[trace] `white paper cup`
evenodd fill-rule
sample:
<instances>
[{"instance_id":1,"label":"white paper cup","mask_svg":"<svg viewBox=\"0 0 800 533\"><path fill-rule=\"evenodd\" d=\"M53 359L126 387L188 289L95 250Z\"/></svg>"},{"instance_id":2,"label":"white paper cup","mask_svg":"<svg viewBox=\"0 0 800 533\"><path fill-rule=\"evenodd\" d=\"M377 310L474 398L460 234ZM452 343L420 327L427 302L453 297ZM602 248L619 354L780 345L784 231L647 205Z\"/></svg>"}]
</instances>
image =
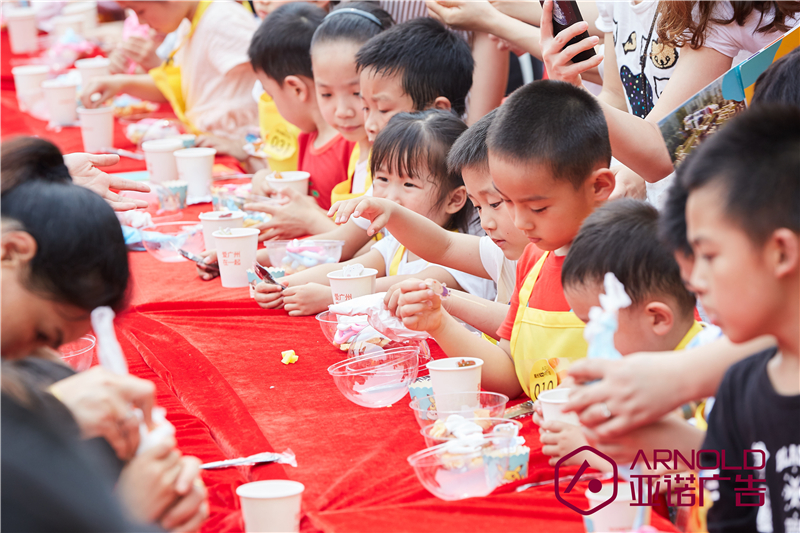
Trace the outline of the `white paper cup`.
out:
<instances>
[{"instance_id":1,"label":"white paper cup","mask_svg":"<svg viewBox=\"0 0 800 533\"><path fill-rule=\"evenodd\" d=\"M8 26L10 45L13 54L23 54L38 51L38 34L37 23L34 9L25 7L8 9L3 14Z\"/></svg>"},{"instance_id":2,"label":"white paper cup","mask_svg":"<svg viewBox=\"0 0 800 533\"><path fill-rule=\"evenodd\" d=\"M262 532L298 532L301 515L301 504L304 485L298 482L286 480L269 480L248 483L237 487L236 492L240 499L245 526L245 531L249 533Z\"/></svg>"},{"instance_id":3,"label":"white paper cup","mask_svg":"<svg viewBox=\"0 0 800 533\"><path fill-rule=\"evenodd\" d=\"M150 175L150 178L153 183L161 183L178 179L178 172L174 152L183 149L183 143L179 137L146 141L142 143L142 149L145 154L146 167Z\"/></svg>"},{"instance_id":4,"label":"white paper cup","mask_svg":"<svg viewBox=\"0 0 800 533\"><path fill-rule=\"evenodd\" d=\"M97 27L98 23L98 15L97 2L93 1L78 1L76 2L71 2L64 7L62 11L62 15L69 16L77 16L81 17L83 21L82 25L84 30L91 30Z\"/></svg>"},{"instance_id":5,"label":"white paper cup","mask_svg":"<svg viewBox=\"0 0 800 533\"><path fill-rule=\"evenodd\" d=\"M21 111L26 112L32 109L37 102L43 98L43 91L41 87L42 83L48 79L50 72L50 67L46 65L29 65L27 66L20 66L12 68L12 74L14 78L16 94L19 106Z\"/></svg>"},{"instance_id":6,"label":"white paper cup","mask_svg":"<svg viewBox=\"0 0 800 533\"><path fill-rule=\"evenodd\" d=\"M213 233L219 266L222 286L228 288L248 287L247 269L251 268L256 258L259 230L252 228L232 228L229 235L223 234L220 229Z\"/></svg>"},{"instance_id":7,"label":"white paper cup","mask_svg":"<svg viewBox=\"0 0 800 533\"><path fill-rule=\"evenodd\" d=\"M110 75L110 59L101 57L82 59L75 61L75 66L80 73L82 81L82 87L86 87L89 81L96 77Z\"/></svg>"},{"instance_id":8,"label":"white paper cup","mask_svg":"<svg viewBox=\"0 0 800 533\"><path fill-rule=\"evenodd\" d=\"M57 37L60 37L64 35L71 29L75 34L75 35L82 36L84 32L84 16L67 15L69 16L57 16L52 18L52 22L54 26L54 32Z\"/></svg>"},{"instance_id":9,"label":"white paper cup","mask_svg":"<svg viewBox=\"0 0 800 533\"><path fill-rule=\"evenodd\" d=\"M212 181L212 176L214 161L216 150L212 148L187 148L173 152L176 159L177 169L179 179L188 183L187 201L190 203L197 199L210 196L211 192L210 188Z\"/></svg>"},{"instance_id":10,"label":"white paper cup","mask_svg":"<svg viewBox=\"0 0 800 533\"><path fill-rule=\"evenodd\" d=\"M334 304L336 304L362 296L373 294L376 292L376 285L377 269L365 268L360 276L345 277L343 270L335 271L327 274L331 289Z\"/></svg>"},{"instance_id":11,"label":"white paper cup","mask_svg":"<svg viewBox=\"0 0 800 533\"><path fill-rule=\"evenodd\" d=\"M78 108L78 114L80 121L81 133L85 152L94 153L102 152L105 149L113 147L114 131L114 108L109 106L94 109Z\"/></svg>"},{"instance_id":12,"label":"white paper cup","mask_svg":"<svg viewBox=\"0 0 800 533\"><path fill-rule=\"evenodd\" d=\"M266 181L271 188L277 191L288 188L291 188L303 195L308 195L310 173L299 171L288 171L279 173L283 178L275 178L275 174L272 174L266 177Z\"/></svg>"},{"instance_id":13,"label":"white paper cup","mask_svg":"<svg viewBox=\"0 0 800 533\"><path fill-rule=\"evenodd\" d=\"M50 114L50 122L54 124L63 125L73 125L77 120L77 85L73 83L68 83L55 80L45 80L41 85L48 107Z\"/></svg>"},{"instance_id":14,"label":"white paper cup","mask_svg":"<svg viewBox=\"0 0 800 533\"><path fill-rule=\"evenodd\" d=\"M238 211L214 211L210 212L202 213L198 216L202 223L205 246L206 250L210 250L214 249L215 243L213 233L218 230L224 228L242 228L244 221L244 212ZM223 218L220 218L221 215L230 215Z\"/></svg>"},{"instance_id":15,"label":"white paper cup","mask_svg":"<svg viewBox=\"0 0 800 533\"><path fill-rule=\"evenodd\" d=\"M580 425L579 417L573 412L563 413L563 406L567 403L570 391L567 387L559 389L547 390L540 393L537 399L541 403L543 417L545 421L559 421L574 425Z\"/></svg>"},{"instance_id":16,"label":"white paper cup","mask_svg":"<svg viewBox=\"0 0 800 533\"><path fill-rule=\"evenodd\" d=\"M650 524L651 506L630 506L633 501L630 484L622 479L617 486L617 495L612 503L590 515L584 517L584 523L587 533L606 532L623 532L638 531L642 526ZM604 484L599 492L595 493L590 490L585 491L585 495L589 501L590 509L609 499L613 493L613 484Z\"/></svg>"},{"instance_id":17,"label":"white paper cup","mask_svg":"<svg viewBox=\"0 0 800 533\"><path fill-rule=\"evenodd\" d=\"M453 395L441 398L440 405L436 405L437 409L444 411L459 411L464 404L475 405L479 402L476 394L480 391L481 381L481 368L484 362L480 359L467 357L455 357L431 361L427 366L431 379L431 385L435 396L452 393L475 393L474 398L458 395ZM470 361L476 364L461 367L457 364L462 361Z\"/></svg>"}]
</instances>

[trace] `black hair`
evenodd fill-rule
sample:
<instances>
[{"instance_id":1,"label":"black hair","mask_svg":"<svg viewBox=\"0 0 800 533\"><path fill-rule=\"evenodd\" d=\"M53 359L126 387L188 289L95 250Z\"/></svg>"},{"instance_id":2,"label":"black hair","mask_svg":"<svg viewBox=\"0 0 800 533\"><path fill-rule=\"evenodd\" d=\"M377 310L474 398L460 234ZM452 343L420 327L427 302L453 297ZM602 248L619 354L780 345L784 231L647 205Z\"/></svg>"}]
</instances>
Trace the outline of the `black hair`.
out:
<instances>
[{"instance_id":1,"label":"black hair","mask_svg":"<svg viewBox=\"0 0 800 533\"><path fill-rule=\"evenodd\" d=\"M732 120L690 154L677 171L677 179L690 196L695 190L708 186L720 187L719 200L726 216L743 230L754 244L762 245L776 229L786 228L800 234L800 108L783 104L762 103L749 109Z\"/></svg>"},{"instance_id":2,"label":"black hair","mask_svg":"<svg viewBox=\"0 0 800 533\"><path fill-rule=\"evenodd\" d=\"M611 148L607 125L601 107L591 94L568 83L549 80L531 82L518 89L501 105L487 137L488 149L499 157L523 165L532 162L549 166L555 178L571 182L576 188L580 187L598 166L608 167L611 159Z\"/></svg>"},{"instance_id":3,"label":"black hair","mask_svg":"<svg viewBox=\"0 0 800 533\"><path fill-rule=\"evenodd\" d=\"M318 44L334 41L343 40L359 45L363 45L371 38L392 26L394 22L390 14L380 8L377 2L360 1L341 4L328 14L315 31L311 43L312 49ZM364 14L373 16L374 20Z\"/></svg>"},{"instance_id":4,"label":"black hair","mask_svg":"<svg viewBox=\"0 0 800 533\"><path fill-rule=\"evenodd\" d=\"M467 95L471 87L474 64L470 49L466 42L435 19L425 17L414 19L394 26L370 39L359 51L356 57L358 70L371 69L383 76L401 75L404 93L410 96L417 111L427 109L439 96L449 99L453 111L460 116L465 113Z\"/></svg>"},{"instance_id":5,"label":"black hair","mask_svg":"<svg viewBox=\"0 0 800 533\"><path fill-rule=\"evenodd\" d=\"M687 228L685 216L686 203L688 199L689 192L681 183L679 179L675 179L667 191L661 214L659 226L659 238L663 245L673 253L679 252L689 258L693 257L693 250L687 238Z\"/></svg>"},{"instance_id":6,"label":"black hair","mask_svg":"<svg viewBox=\"0 0 800 533\"><path fill-rule=\"evenodd\" d=\"M28 272L22 282L28 289L44 298L77 307L88 312L99 306L109 306L119 311L125 305L129 276L128 254L119 222L113 210L99 195L88 189L74 184L44 179L31 173L26 180L2 194L0 206L5 231L14 228L32 235L38 249L28 265Z\"/></svg>"},{"instance_id":7,"label":"black hair","mask_svg":"<svg viewBox=\"0 0 800 533\"><path fill-rule=\"evenodd\" d=\"M606 272L612 272L624 286L634 304L643 303L649 297L660 295L674 297L682 313L686 316L692 316L696 305L695 296L687 290L682 280L679 267L672 253L657 240L659 212L647 202L630 199L620 199L604 204L586 218L571 246L562 267L562 284L565 288L569 286L586 286L592 284L602 285Z\"/></svg>"},{"instance_id":8,"label":"black hair","mask_svg":"<svg viewBox=\"0 0 800 533\"><path fill-rule=\"evenodd\" d=\"M43 139L31 137L18 137L4 142L0 151L0 161L2 161L2 179L0 179L0 188L3 194L29 178L31 176L35 176L41 180L61 182L68 182L72 181L60 151L55 145Z\"/></svg>"},{"instance_id":9,"label":"black hair","mask_svg":"<svg viewBox=\"0 0 800 533\"><path fill-rule=\"evenodd\" d=\"M269 15L260 25L252 37L248 51L251 64L255 71L261 71L281 85L287 76L304 76L313 79L313 75L310 56L310 46L315 31L322 22L326 14L324 10L314 5L303 2L283 4Z\"/></svg>"},{"instance_id":10,"label":"black hair","mask_svg":"<svg viewBox=\"0 0 800 533\"><path fill-rule=\"evenodd\" d=\"M462 172L464 168L471 167L488 172L488 150L486 142L489 129L499 110L494 109L469 127L455 142L448 155L448 167L451 172Z\"/></svg>"},{"instance_id":11,"label":"black hair","mask_svg":"<svg viewBox=\"0 0 800 533\"><path fill-rule=\"evenodd\" d=\"M426 179L420 171L427 171L438 192L437 208L444 203L448 194L455 189L464 185L461 173L448 171L447 155L454 142L467 128L466 124L451 113L440 110L428 110L423 112L407 113L400 113L392 117L387 125L378 135L373 145L370 158L371 173L374 177L382 167L391 172L419 179ZM467 233L473 212L470 202L465 202L464 208L452 215L445 229L457 229Z\"/></svg>"},{"instance_id":12,"label":"black hair","mask_svg":"<svg viewBox=\"0 0 800 533\"><path fill-rule=\"evenodd\" d=\"M800 108L800 48L797 48L774 63L758 77L752 99L752 105L769 102L791 104Z\"/></svg>"}]
</instances>

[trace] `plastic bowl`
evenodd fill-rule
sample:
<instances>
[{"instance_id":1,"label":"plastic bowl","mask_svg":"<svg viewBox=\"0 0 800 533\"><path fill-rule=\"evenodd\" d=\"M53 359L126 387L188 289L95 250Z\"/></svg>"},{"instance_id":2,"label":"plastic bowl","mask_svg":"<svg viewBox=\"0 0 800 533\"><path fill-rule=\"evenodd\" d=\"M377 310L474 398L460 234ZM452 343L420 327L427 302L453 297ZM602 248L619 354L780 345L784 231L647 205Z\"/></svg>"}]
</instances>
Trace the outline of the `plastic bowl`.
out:
<instances>
[{"instance_id":1,"label":"plastic bowl","mask_svg":"<svg viewBox=\"0 0 800 533\"><path fill-rule=\"evenodd\" d=\"M499 454L487 460L486 454L498 448L487 438L483 447L468 453L452 453L451 442L445 443L419 451L407 458L421 484L437 498L447 501L454 501L469 498L486 496L501 484L502 474L508 467L508 454Z\"/></svg>"},{"instance_id":2,"label":"plastic bowl","mask_svg":"<svg viewBox=\"0 0 800 533\"><path fill-rule=\"evenodd\" d=\"M285 241L267 241L265 245L272 266L285 268L286 276L320 264L329 263L336 263L340 262L342 247L345 241L333 240L303 240Z\"/></svg>"},{"instance_id":3,"label":"plastic bowl","mask_svg":"<svg viewBox=\"0 0 800 533\"><path fill-rule=\"evenodd\" d=\"M418 377L428 375L427 363L433 360L430 351L429 346L426 340L415 340L393 341L382 335L372 328L366 328L349 340L348 356L352 358L359 357L368 354L376 354L387 350L391 350L404 347L415 347L419 348L419 354L418 358L419 364Z\"/></svg>"},{"instance_id":4,"label":"plastic bowl","mask_svg":"<svg viewBox=\"0 0 800 533\"><path fill-rule=\"evenodd\" d=\"M429 408L421 408L419 398L414 398L409 404L420 427L424 428L432 424L440 418L446 419L450 415L456 414L468 418L502 418L509 398L503 394L486 392L473 393L449 393L447 397L469 397L468 402L461 411L437 411L435 407L436 403L436 394L428 397L433 402Z\"/></svg>"},{"instance_id":5,"label":"plastic bowl","mask_svg":"<svg viewBox=\"0 0 800 533\"><path fill-rule=\"evenodd\" d=\"M403 347L372 354L368 354L354 358L350 358L330 366L328 370L340 392L349 400L356 404L364 407L375 408L389 406L403 398L407 393L409 387L417 377L419 347Z\"/></svg>"},{"instance_id":6,"label":"plastic bowl","mask_svg":"<svg viewBox=\"0 0 800 533\"><path fill-rule=\"evenodd\" d=\"M75 341L62 345L59 349L63 361L70 365L76 372L81 372L88 369L92 363L95 351L96 343L96 338L92 335L86 335Z\"/></svg>"},{"instance_id":7,"label":"plastic bowl","mask_svg":"<svg viewBox=\"0 0 800 533\"><path fill-rule=\"evenodd\" d=\"M511 424L517 426L517 434L522 427L522 423L518 421L504 418L475 418L471 420L482 427L484 435L491 434L495 427L504 424ZM435 446L455 439L455 436L446 436L438 437L430 436L436 425L432 424L420 429L420 433L424 438L427 446Z\"/></svg>"},{"instance_id":8,"label":"plastic bowl","mask_svg":"<svg viewBox=\"0 0 800 533\"><path fill-rule=\"evenodd\" d=\"M179 248L197 255L205 250L202 227L199 221L183 221L179 222L159 223L141 229L143 246L153 257L163 262L178 262L187 260L178 252Z\"/></svg>"},{"instance_id":9,"label":"plastic bowl","mask_svg":"<svg viewBox=\"0 0 800 533\"><path fill-rule=\"evenodd\" d=\"M329 311L323 311L315 316L325 337L332 345L338 349L345 351L350 347L350 339L356 335L347 338L345 343L336 342L337 331L339 330L339 323L347 324L351 324L357 327L359 331L368 326L367 317L349 317L342 315L338 315Z\"/></svg>"}]
</instances>

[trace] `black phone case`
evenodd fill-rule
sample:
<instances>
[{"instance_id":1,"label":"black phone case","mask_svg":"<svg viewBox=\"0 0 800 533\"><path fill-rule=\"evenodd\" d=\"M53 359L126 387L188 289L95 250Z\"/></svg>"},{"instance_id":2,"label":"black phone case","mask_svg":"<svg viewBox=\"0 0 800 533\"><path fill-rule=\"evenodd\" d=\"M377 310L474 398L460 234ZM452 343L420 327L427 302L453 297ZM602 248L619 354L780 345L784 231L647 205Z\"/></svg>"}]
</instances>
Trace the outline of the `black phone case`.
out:
<instances>
[{"instance_id":1,"label":"black phone case","mask_svg":"<svg viewBox=\"0 0 800 533\"><path fill-rule=\"evenodd\" d=\"M554 36L574 24L583 20L578 6L576 0L554 0L553 13L553 20ZM596 55L594 48L581 52L572 58L573 63L584 61ZM570 40L565 47L579 42L589 37L588 30ZM540 0L540 4L544 5L544 0Z\"/></svg>"}]
</instances>

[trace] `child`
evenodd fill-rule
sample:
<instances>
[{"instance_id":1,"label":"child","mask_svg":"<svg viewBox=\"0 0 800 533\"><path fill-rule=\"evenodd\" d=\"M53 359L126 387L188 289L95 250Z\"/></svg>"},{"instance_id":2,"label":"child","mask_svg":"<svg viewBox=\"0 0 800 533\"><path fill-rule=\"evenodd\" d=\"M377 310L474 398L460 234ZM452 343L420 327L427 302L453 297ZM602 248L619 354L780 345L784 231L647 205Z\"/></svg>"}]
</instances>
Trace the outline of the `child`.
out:
<instances>
[{"instance_id":1,"label":"child","mask_svg":"<svg viewBox=\"0 0 800 533\"><path fill-rule=\"evenodd\" d=\"M310 193L321 207L329 209L331 192L334 185L347 179L347 167L354 144L343 138L322 116L317 101L310 55L311 40L317 27L322 23L326 13L320 8L306 3L289 3L278 8L264 21L253 36L248 53L253 67L266 92L270 95L282 117L299 128L303 133L299 136L298 169L311 173ZM254 181L254 191L258 191L259 183Z\"/></svg>"},{"instance_id":2,"label":"child","mask_svg":"<svg viewBox=\"0 0 800 533\"><path fill-rule=\"evenodd\" d=\"M619 311L617 332L614 337L615 348L624 356L636 352L683 350L703 328L694 320L695 298L686 288L682 280L679 267L670 251L658 242L658 211L653 207L641 201L623 199L614 201L599 208L586 219L572 244L562 267L562 282L566 299L575 314L584 322L589 322L589 308L600 305L598 296L604 292L603 279L607 272L612 272L624 286L632 301L630 306ZM551 464L555 464L559 458L588 442L578 426L555 421L543 422L539 416L533 419L539 425L544 454L552 457ZM581 464L583 459L575 456L569 464Z\"/></svg>"},{"instance_id":3,"label":"child","mask_svg":"<svg viewBox=\"0 0 800 533\"><path fill-rule=\"evenodd\" d=\"M715 405L709 416L707 437L701 448L725 453L726 463L738 468L745 453L750 466L764 465L758 472L722 471L714 504L708 514L708 531L794 531L800 519L800 508L796 502L800 441L796 422L800 419L800 265L800 180L800 109L763 103L742 114L700 146L682 166L678 178L689 193L686 208L687 235L695 256L690 282L710 317L732 342L743 342L765 334L775 336L778 346L756 354L730 367L717 391ZM755 488L743 491L739 478L766 479L767 493L758 495ZM751 453L747 449L763 450L766 461ZM703 463L713 467L714 461L702 456Z\"/></svg>"},{"instance_id":4,"label":"child","mask_svg":"<svg viewBox=\"0 0 800 533\"><path fill-rule=\"evenodd\" d=\"M450 172L461 173L468 197L479 214L482 228L488 234L482 237L448 232L423 216L388 200L376 198L362 198L334 205L328 213L337 213L336 222L345 223L353 213L372 222L366 233L371 235L385 226L397 240L421 258L486 279L492 279L497 285L496 305L488 305L485 301L479 306L459 298L446 300L447 311L491 336L495 335L506 315L515 283L516 263L528 242L524 234L515 227L498 193L494 190L488 168L487 133L498 111L494 110L482 118L459 137L448 154L448 168Z\"/></svg>"},{"instance_id":5,"label":"child","mask_svg":"<svg viewBox=\"0 0 800 533\"><path fill-rule=\"evenodd\" d=\"M356 65L356 54L361 46L371 38L392 25L392 19L385 11L368 2L347 2L329 14L315 32L311 45L311 58L318 103L323 118L347 140L356 144L349 161L347 179L333 187L331 202L360 196L370 188L372 181L368 171L368 159L371 146L364 128L364 115L360 97L360 80Z\"/></svg>"},{"instance_id":6,"label":"child","mask_svg":"<svg viewBox=\"0 0 800 533\"><path fill-rule=\"evenodd\" d=\"M426 112L397 115L376 140L370 161L375 182L375 195L407 206L445 229L466 231L472 210L467 205L466 194L460 174L447 171L446 157L451 145L466 128L464 122L447 112L432 110ZM383 291L398 280L397 276L417 275L422 272L454 288L460 288L483 297L489 296L492 289L490 282L450 269L434 266L410 253L393 237L388 236L381 240L367 253L344 263L317 266L281 279L288 288L281 292L278 286L261 283L256 287L256 300L262 307L269 308L284 306L291 316L310 314L324 310L333 302L326 274L341 269L343 265L358 263L378 271L377 291Z\"/></svg>"},{"instance_id":7,"label":"child","mask_svg":"<svg viewBox=\"0 0 800 533\"><path fill-rule=\"evenodd\" d=\"M485 342L478 346L449 320L439 298L414 281L401 285L396 313L408 327L429 332L450 357L472 356L484 359L482 387L516 397L522 390L531 396L538 375L552 371L546 361L551 358L577 359L586 355L586 344L582 337L583 325L564 299L561 283L561 265L583 219L607 199L614 187L614 176L608 168L611 152L606 125L601 109L590 94L560 82L541 81L520 88L501 106L488 133L489 165L494 187L505 203L516 225L534 245L526 248L517 266L517 285L506 320L497 332L500 339L498 347Z\"/></svg>"},{"instance_id":8,"label":"child","mask_svg":"<svg viewBox=\"0 0 800 533\"><path fill-rule=\"evenodd\" d=\"M84 89L81 98L85 107L96 107L115 95L122 92L153 101L169 102L178 118L193 132L203 132L230 138L244 137L248 128L256 123L257 109L251 97L255 76L248 64L246 49L256 25L253 15L235 2L202 0L181 2L145 1L119 2L123 7L132 9L141 21L161 33L169 33L177 30L184 20L191 21L178 31L178 46L166 62L146 75L117 75L94 78ZM93 98L96 92L100 94L100 99Z\"/></svg>"}]
</instances>

